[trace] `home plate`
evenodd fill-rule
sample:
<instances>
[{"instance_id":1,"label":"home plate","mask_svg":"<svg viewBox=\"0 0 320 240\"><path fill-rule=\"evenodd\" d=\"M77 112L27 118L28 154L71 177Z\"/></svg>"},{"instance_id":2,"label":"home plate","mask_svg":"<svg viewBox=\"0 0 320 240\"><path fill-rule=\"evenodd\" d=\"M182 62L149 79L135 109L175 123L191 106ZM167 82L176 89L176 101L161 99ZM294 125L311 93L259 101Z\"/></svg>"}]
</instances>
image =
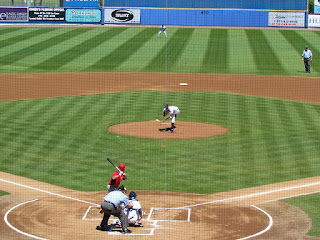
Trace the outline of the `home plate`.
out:
<instances>
[{"instance_id":1,"label":"home plate","mask_svg":"<svg viewBox=\"0 0 320 240\"><path fill-rule=\"evenodd\" d=\"M179 83L180 86L188 86L188 83Z\"/></svg>"}]
</instances>

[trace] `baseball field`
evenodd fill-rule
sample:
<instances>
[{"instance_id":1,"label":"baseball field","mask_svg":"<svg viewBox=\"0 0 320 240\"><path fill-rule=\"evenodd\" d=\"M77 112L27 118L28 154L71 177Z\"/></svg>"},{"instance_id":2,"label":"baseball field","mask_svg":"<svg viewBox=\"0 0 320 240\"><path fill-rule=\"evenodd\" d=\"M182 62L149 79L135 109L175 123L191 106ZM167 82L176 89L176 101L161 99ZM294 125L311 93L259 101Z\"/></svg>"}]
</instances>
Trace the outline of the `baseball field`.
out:
<instances>
[{"instance_id":1,"label":"baseball field","mask_svg":"<svg viewBox=\"0 0 320 240\"><path fill-rule=\"evenodd\" d=\"M135 190L146 214L143 228L132 228L133 233L124 238L141 239L283 239L319 239L320 167L320 76L320 48L318 42L320 31L299 29L252 29L168 27L168 38L158 34L158 26L139 27L91 26L20 26L0 27L0 62L0 200L1 210L0 235L8 239L124 239L115 232L102 232L95 230L102 217L97 208L106 193L106 186L115 168L106 161L109 156L116 164L125 163L128 179L122 183L130 190ZM165 125L155 119L163 119L161 112L166 103L180 107L181 114L177 117L175 133L158 131ZM301 55L307 45L312 52L311 73L305 73Z\"/></svg>"}]
</instances>

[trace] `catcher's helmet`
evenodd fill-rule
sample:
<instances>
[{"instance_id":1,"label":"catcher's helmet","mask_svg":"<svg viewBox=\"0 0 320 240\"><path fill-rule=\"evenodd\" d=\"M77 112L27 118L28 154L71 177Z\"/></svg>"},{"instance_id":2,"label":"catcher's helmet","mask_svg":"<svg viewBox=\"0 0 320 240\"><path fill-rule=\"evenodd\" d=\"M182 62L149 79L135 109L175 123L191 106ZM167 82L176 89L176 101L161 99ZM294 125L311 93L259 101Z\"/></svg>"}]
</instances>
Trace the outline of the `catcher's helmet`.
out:
<instances>
[{"instance_id":1,"label":"catcher's helmet","mask_svg":"<svg viewBox=\"0 0 320 240\"><path fill-rule=\"evenodd\" d=\"M119 166L119 169L122 171L124 171L126 167L125 164L121 163Z\"/></svg>"},{"instance_id":2,"label":"catcher's helmet","mask_svg":"<svg viewBox=\"0 0 320 240\"><path fill-rule=\"evenodd\" d=\"M131 191L129 194L129 199L131 200L136 199L137 195L135 191Z\"/></svg>"}]
</instances>

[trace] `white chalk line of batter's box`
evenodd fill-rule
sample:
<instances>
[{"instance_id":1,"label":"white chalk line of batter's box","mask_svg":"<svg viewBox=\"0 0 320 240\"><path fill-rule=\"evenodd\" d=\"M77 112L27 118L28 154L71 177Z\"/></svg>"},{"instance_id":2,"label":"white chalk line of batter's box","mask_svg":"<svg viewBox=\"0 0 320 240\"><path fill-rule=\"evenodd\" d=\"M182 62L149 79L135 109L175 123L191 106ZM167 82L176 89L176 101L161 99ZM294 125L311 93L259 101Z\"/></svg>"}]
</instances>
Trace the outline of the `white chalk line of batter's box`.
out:
<instances>
[{"instance_id":1,"label":"white chalk line of batter's box","mask_svg":"<svg viewBox=\"0 0 320 240\"><path fill-rule=\"evenodd\" d=\"M191 209L189 208L151 208L149 215L147 219L147 221L154 221L154 220L162 222L190 222L191 213ZM151 219L151 217L154 211L158 211L161 210L167 211L174 210L184 210L188 211L188 215L186 220L167 220L155 219Z\"/></svg>"},{"instance_id":2,"label":"white chalk line of batter's box","mask_svg":"<svg viewBox=\"0 0 320 240\"><path fill-rule=\"evenodd\" d=\"M97 208L94 206L89 206L84 215L82 218L82 220L100 220L101 222L102 218L103 217L99 218L92 218L88 217L88 215L92 207ZM115 222L119 219L111 217L110 216L110 220L113 220L113 223L117 223ZM150 214L145 214L148 215Z\"/></svg>"}]
</instances>

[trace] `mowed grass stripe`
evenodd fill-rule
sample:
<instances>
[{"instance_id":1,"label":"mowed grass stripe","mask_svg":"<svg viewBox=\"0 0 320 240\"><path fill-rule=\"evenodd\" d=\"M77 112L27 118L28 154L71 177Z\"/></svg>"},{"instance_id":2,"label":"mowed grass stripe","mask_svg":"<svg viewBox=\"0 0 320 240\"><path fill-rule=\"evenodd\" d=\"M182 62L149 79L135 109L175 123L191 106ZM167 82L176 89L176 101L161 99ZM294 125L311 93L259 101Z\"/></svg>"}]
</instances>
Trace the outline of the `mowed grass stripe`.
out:
<instances>
[{"instance_id":1,"label":"mowed grass stripe","mask_svg":"<svg viewBox=\"0 0 320 240\"><path fill-rule=\"evenodd\" d=\"M282 131L285 133L285 137L281 137L279 141L281 141L281 145L283 146L282 152L285 156L285 152L290 153L291 157L288 159L282 159L288 162L287 164L289 164L295 172L293 174L296 176L301 174L306 169L310 169L308 165L309 165L309 161L306 153L304 149L305 145L299 134L296 133L299 132L298 126L294 123L292 114L294 107L295 103L288 102L282 101L278 101L275 109L279 117L281 124ZM298 164L304 162L302 165ZM296 132L292 130L298 130Z\"/></svg>"},{"instance_id":2,"label":"mowed grass stripe","mask_svg":"<svg viewBox=\"0 0 320 240\"><path fill-rule=\"evenodd\" d=\"M3 27L5 28L0 28L0 33L2 37L6 36L4 35L10 33L17 31L19 31L23 28L17 27Z\"/></svg>"},{"instance_id":3,"label":"mowed grass stripe","mask_svg":"<svg viewBox=\"0 0 320 240\"><path fill-rule=\"evenodd\" d=\"M78 36L79 35L87 32L93 29L91 28L77 28L67 32L63 32L51 38L32 45L17 51L9 54L1 58L0 62L6 63L7 64L11 64L16 62L26 57L29 57L30 55L38 53L56 45L63 43L65 41Z\"/></svg>"},{"instance_id":4,"label":"mowed grass stripe","mask_svg":"<svg viewBox=\"0 0 320 240\"><path fill-rule=\"evenodd\" d=\"M65 131L57 131L59 127L61 127L61 119L64 113L61 110L62 107L67 107L67 109L70 109L70 104L66 101L64 102L68 105L64 106L60 99L55 98L43 99L39 100L38 110L29 116L28 115L29 120L36 123L36 127L32 126L30 127L30 131L28 131L28 138L35 138L36 141L43 144L39 144L31 149L25 150L29 157L37 158L41 158L51 153L47 150L50 149L58 143L62 138L57 136L64 136L61 134ZM45 152L45 154L38 154L42 152Z\"/></svg>"},{"instance_id":5,"label":"mowed grass stripe","mask_svg":"<svg viewBox=\"0 0 320 240\"><path fill-rule=\"evenodd\" d=\"M309 173L315 176L319 175L318 169L314 168L311 163L312 159L308 148L312 145L318 146L317 151L316 150L318 157L320 152L319 147L320 143L317 128L317 126L309 115L308 110L309 112L309 105L307 104L295 103L293 112L297 114L298 118L297 120L301 123L301 127L304 132L302 136L298 136L292 140L294 146L294 150L292 151L293 157L294 162L295 160L295 167L296 171L294 174L302 177L305 173Z\"/></svg>"},{"instance_id":6,"label":"mowed grass stripe","mask_svg":"<svg viewBox=\"0 0 320 240\"><path fill-rule=\"evenodd\" d=\"M299 57L300 56L301 56L303 51L307 45L311 49L314 56L320 56L320 51L318 51L316 47L310 42L307 40L296 31L286 30L279 30L279 31L282 35L291 45L296 51ZM320 72L320 62L319 58L314 57L311 66L311 68L318 72ZM320 33L318 32L315 33L320 37Z\"/></svg>"},{"instance_id":7,"label":"mowed grass stripe","mask_svg":"<svg viewBox=\"0 0 320 240\"><path fill-rule=\"evenodd\" d=\"M306 139L302 139L302 141L310 141L310 145L319 146L315 149L317 149L317 154L320 155L320 147L319 149L320 143L320 139L318 134L320 130L318 119L319 119L320 115L315 113L313 110L312 105L305 104L301 103L296 103L295 106L295 112L297 112L299 116L301 123L305 130L304 134Z\"/></svg>"},{"instance_id":8,"label":"mowed grass stripe","mask_svg":"<svg viewBox=\"0 0 320 240\"><path fill-rule=\"evenodd\" d=\"M206 73L211 72L215 72L222 73L226 72L228 61L227 63L228 49L228 30L226 29L211 29L210 34L210 36L208 40L206 53L202 61L201 72Z\"/></svg>"},{"instance_id":9,"label":"mowed grass stripe","mask_svg":"<svg viewBox=\"0 0 320 240\"><path fill-rule=\"evenodd\" d=\"M35 154L35 158L37 155L45 157L52 153L59 152L64 153L68 148L68 144L74 136L71 137L70 132L75 126L76 119L72 116L76 107L76 105L73 98L61 98L55 101L50 101L47 103L51 105L51 109L48 113L48 117L50 117L51 121L47 121L47 127L48 128L43 128L42 132L41 141L45 143L39 149L39 154ZM42 125L45 127L46 125ZM81 114L84 115L84 113Z\"/></svg>"},{"instance_id":10,"label":"mowed grass stripe","mask_svg":"<svg viewBox=\"0 0 320 240\"><path fill-rule=\"evenodd\" d=\"M271 71L278 74L282 74L285 73L285 69L282 66L279 60L271 47L269 43L264 35L262 30L251 30L246 29L245 32L247 36L253 56L254 60L254 63L257 69L262 73Z\"/></svg>"},{"instance_id":11,"label":"mowed grass stripe","mask_svg":"<svg viewBox=\"0 0 320 240\"><path fill-rule=\"evenodd\" d=\"M99 34L90 38L83 42L74 46L73 46L67 50L45 61L33 66L32 68L37 69L41 69L49 71L54 71L58 69L62 66L79 57L86 54L88 52L94 48L95 48L101 45L105 42L121 33L122 32L126 30L126 28L111 28Z\"/></svg>"},{"instance_id":12,"label":"mowed grass stripe","mask_svg":"<svg viewBox=\"0 0 320 240\"><path fill-rule=\"evenodd\" d=\"M126 60L146 44L154 35L154 30L151 28L147 28L139 32L134 36L126 41L107 55L100 59L95 63L87 68L85 71L113 71Z\"/></svg>"},{"instance_id":13,"label":"mowed grass stripe","mask_svg":"<svg viewBox=\"0 0 320 240\"><path fill-rule=\"evenodd\" d=\"M238 104L237 102L238 107L237 112L238 110L237 116L240 121L239 128L239 133L243 136L247 136L241 142L240 150L241 162L240 168L242 168L243 172L249 171L252 173L247 175L248 177L243 180L249 184L259 178L257 176L258 172L256 168L259 168L259 164L256 163L255 152L256 147L255 144L256 139L253 136L250 127L256 123L251 122L251 114L250 110L251 110L250 106L252 106L251 98L247 96L239 96L238 99ZM251 163L248 167L245 163L249 160Z\"/></svg>"},{"instance_id":14,"label":"mowed grass stripe","mask_svg":"<svg viewBox=\"0 0 320 240\"><path fill-rule=\"evenodd\" d=\"M40 146L37 144L32 143L37 140L39 136L38 134L34 134L35 130L37 133L40 128L42 124L37 123L39 122L45 114L47 110L47 106L42 104L41 101L30 101L30 103L27 101L15 101L16 109L20 109L18 114L11 117L10 123L6 124L11 127L8 128L6 134L14 139L14 148L7 148L6 155L8 155L10 159L17 157L19 155L24 155L29 148L33 150Z\"/></svg>"},{"instance_id":15,"label":"mowed grass stripe","mask_svg":"<svg viewBox=\"0 0 320 240\"><path fill-rule=\"evenodd\" d=\"M240 30L236 31L230 30L232 31L228 31L228 69L227 69L229 73L250 74L251 74L255 73L256 69L255 65L251 63L253 63L254 62L253 57L251 53L250 46L248 42L246 34L244 30ZM246 64L243 63L248 63Z\"/></svg>"},{"instance_id":16,"label":"mowed grass stripe","mask_svg":"<svg viewBox=\"0 0 320 240\"><path fill-rule=\"evenodd\" d=\"M168 71L170 72L174 72L176 68L176 65L179 60L184 52L189 42L193 35L193 33L195 29L191 28L190 29L186 28L186 29L181 28L183 29L178 29L175 33L174 37L171 40L167 50L170 54L171 55L167 58L168 64Z\"/></svg>"},{"instance_id":17,"label":"mowed grass stripe","mask_svg":"<svg viewBox=\"0 0 320 240\"><path fill-rule=\"evenodd\" d=\"M12 139L14 139L20 135L20 130L24 129L23 128L17 121L16 119L18 116L21 117L21 113L28 111L29 108L36 107L32 104L33 103L29 101L24 104L18 104L22 102L18 101L11 101L9 102L1 102L0 127L3 131L0 131L0 137L1 141L0 144L6 149L6 153L11 150L10 149L9 147L7 148L8 145L12 145Z\"/></svg>"},{"instance_id":18,"label":"mowed grass stripe","mask_svg":"<svg viewBox=\"0 0 320 240\"><path fill-rule=\"evenodd\" d=\"M295 50L281 34L279 31L265 31L264 29L263 33L270 45L270 46L283 67L284 67L286 72L288 73L301 74L302 69L303 70L299 56Z\"/></svg>"},{"instance_id":19,"label":"mowed grass stripe","mask_svg":"<svg viewBox=\"0 0 320 240\"><path fill-rule=\"evenodd\" d=\"M143 71L148 72L162 72L165 70L166 56L165 57L166 52L168 53L167 62L168 71L175 71L175 65L177 61L178 61L186 46L192 36L194 29L183 29L183 28L177 30L167 43L167 46L163 46L158 53L150 62L144 69ZM167 52L166 50L167 47Z\"/></svg>"},{"instance_id":20,"label":"mowed grass stripe","mask_svg":"<svg viewBox=\"0 0 320 240\"><path fill-rule=\"evenodd\" d=\"M263 140L263 146L261 146L267 150L264 151L265 157L264 155L265 161L265 171L275 172L279 169L282 168L282 164L279 147L281 146L278 139L275 135L273 130L275 127L274 122L272 118L272 109L270 105L271 102L264 98L257 98L257 103L258 119L260 123L261 132ZM272 180L278 177L274 175L275 176L271 176Z\"/></svg>"},{"instance_id":21,"label":"mowed grass stripe","mask_svg":"<svg viewBox=\"0 0 320 240\"><path fill-rule=\"evenodd\" d=\"M32 31L16 36L10 37L9 39L5 39L1 41L0 42L0 48L7 47L11 45L17 44L18 42L27 41L35 37L39 37L43 34L44 34L57 30L54 28L42 28Z\"/></svg>"}]
</instances>

